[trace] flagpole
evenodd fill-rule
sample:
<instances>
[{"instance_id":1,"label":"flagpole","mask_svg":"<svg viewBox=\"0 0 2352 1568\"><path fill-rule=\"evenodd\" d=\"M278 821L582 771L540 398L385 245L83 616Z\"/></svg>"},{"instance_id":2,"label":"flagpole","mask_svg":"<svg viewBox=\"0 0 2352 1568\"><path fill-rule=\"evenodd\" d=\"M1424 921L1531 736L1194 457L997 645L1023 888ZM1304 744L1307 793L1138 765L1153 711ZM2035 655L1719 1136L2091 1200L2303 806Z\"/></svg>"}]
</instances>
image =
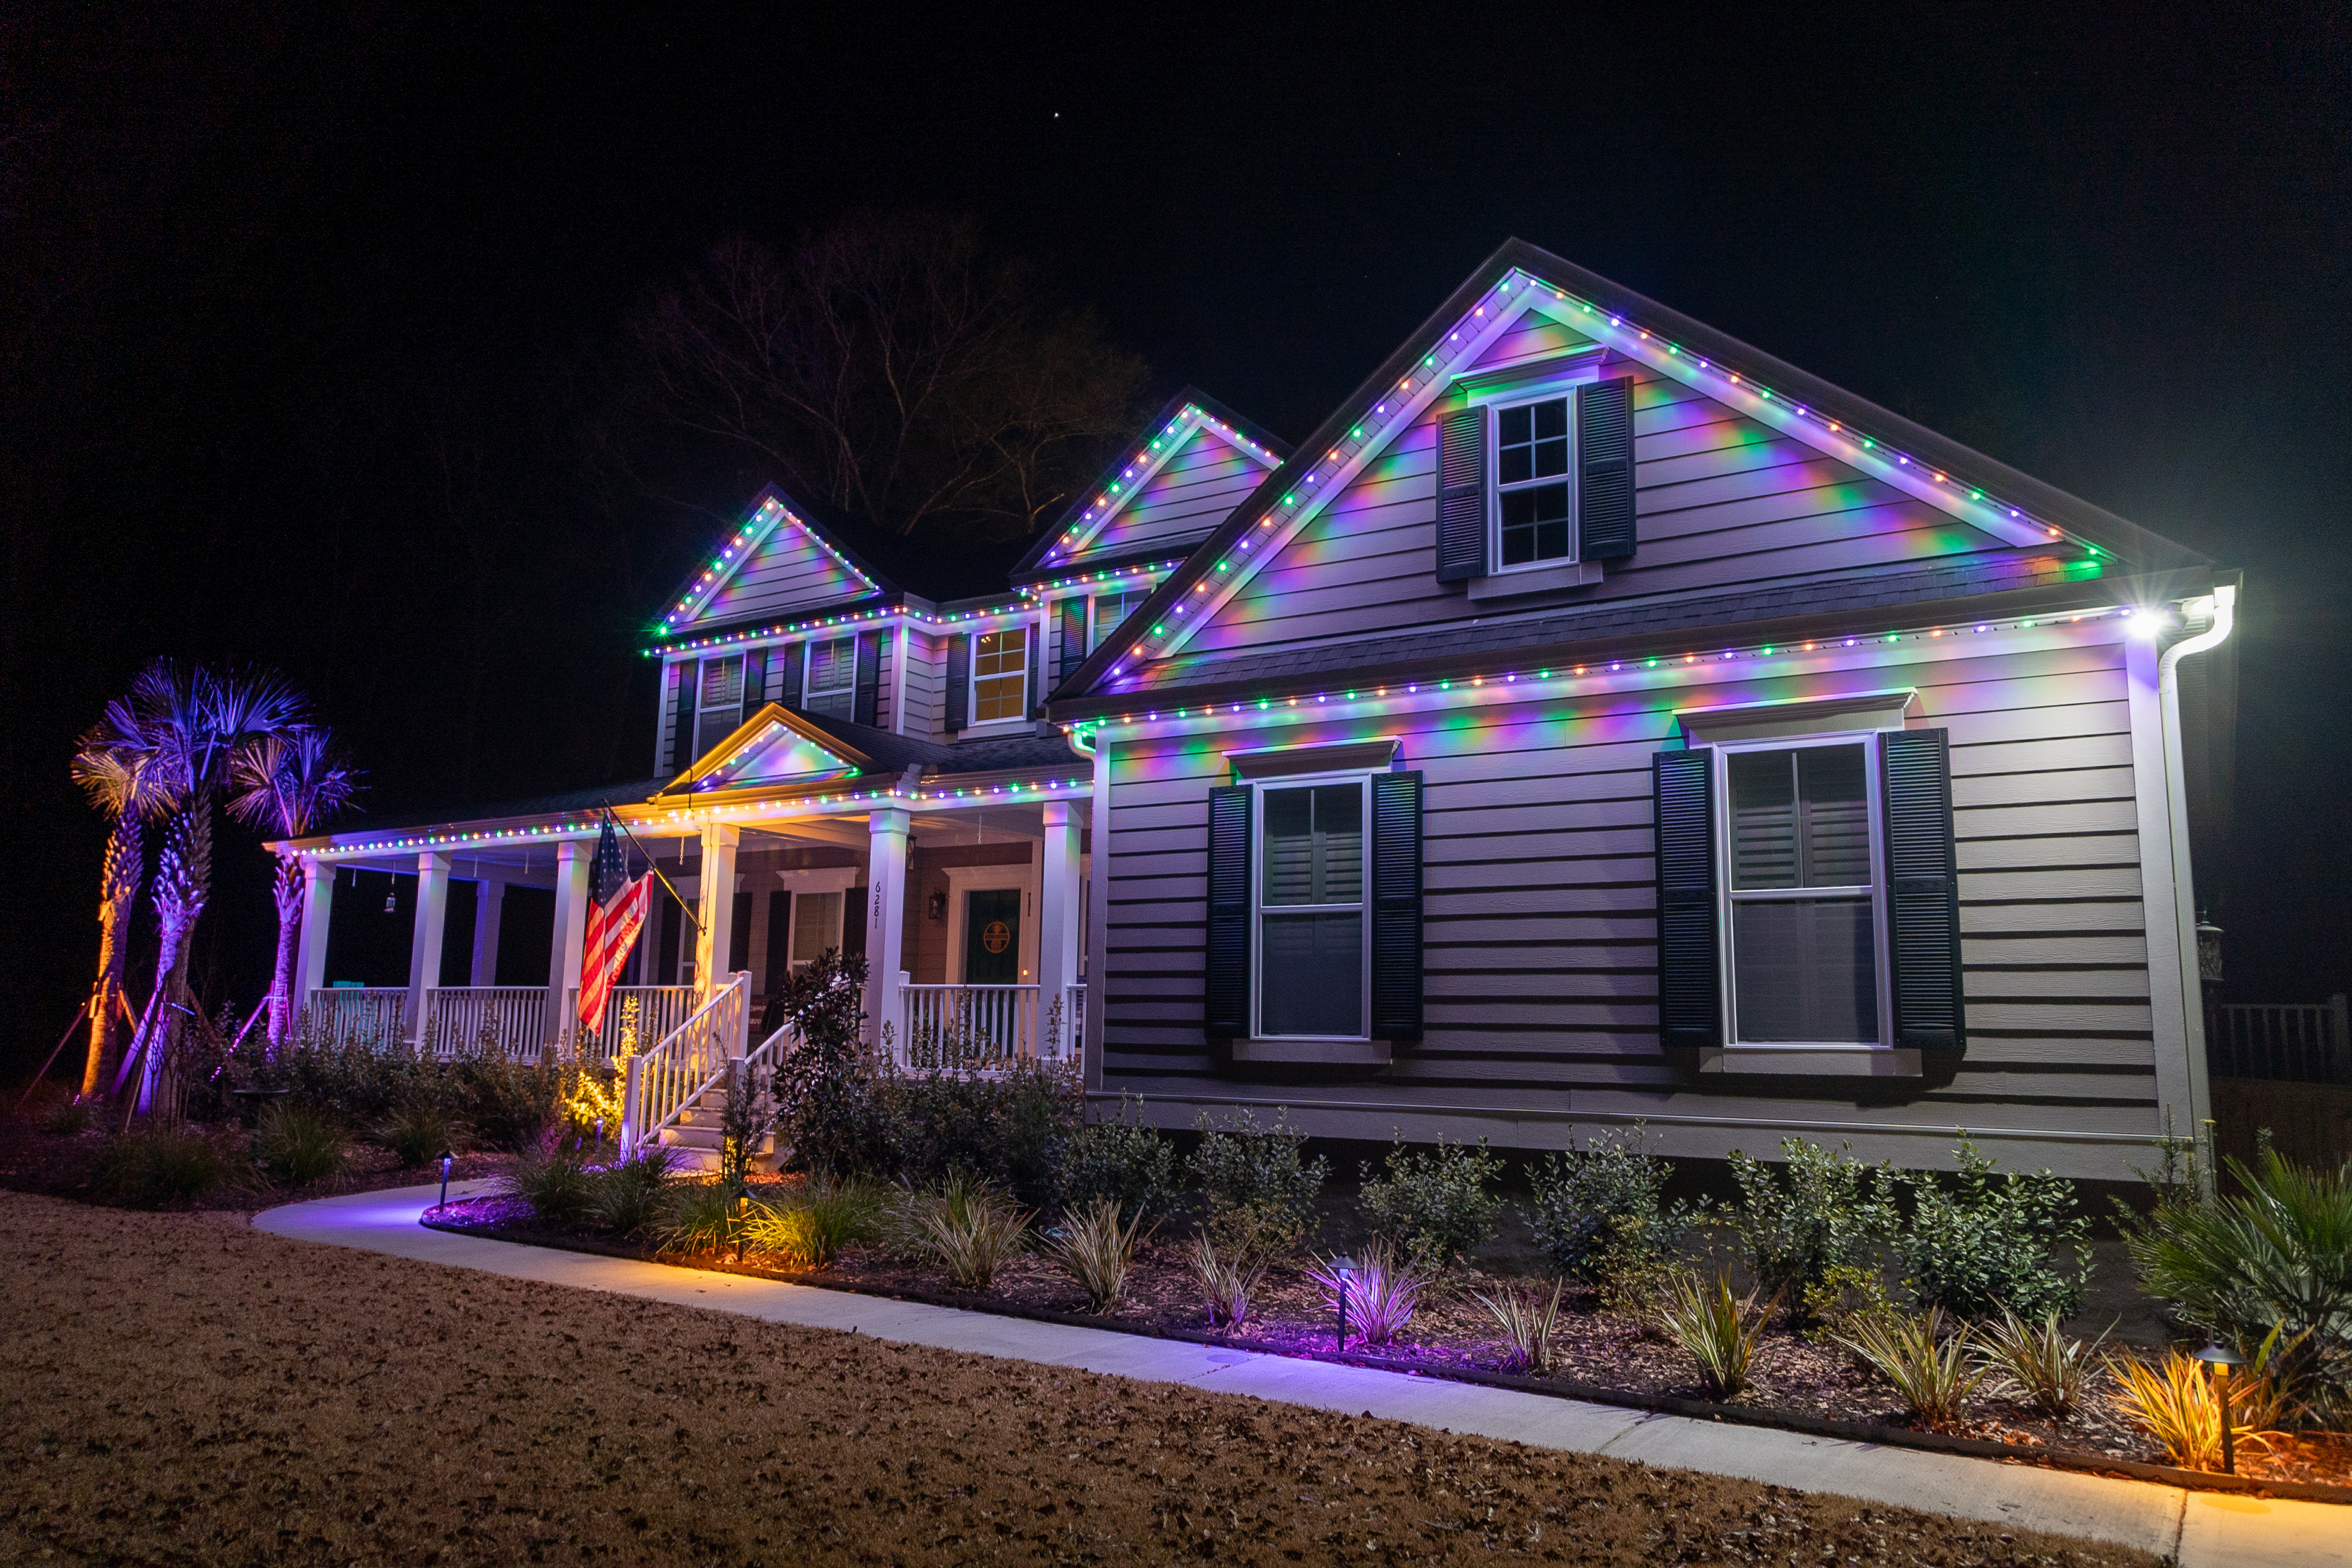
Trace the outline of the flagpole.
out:
<instances>
[{"instance_id":1,"label":"flagpole","mask_svg":"<svg viewBox=\"0 0 2352 1568\"><path fill-rule=\"evenodd\" d=\"M608 804L600 800L598 804L607 821L618 828L625 838L647 858L650 870L678 904L699 935L702 929L692 909L662 872L655 857L635 840L629 829L612 811Z\"/></svg>"}]
</instances>

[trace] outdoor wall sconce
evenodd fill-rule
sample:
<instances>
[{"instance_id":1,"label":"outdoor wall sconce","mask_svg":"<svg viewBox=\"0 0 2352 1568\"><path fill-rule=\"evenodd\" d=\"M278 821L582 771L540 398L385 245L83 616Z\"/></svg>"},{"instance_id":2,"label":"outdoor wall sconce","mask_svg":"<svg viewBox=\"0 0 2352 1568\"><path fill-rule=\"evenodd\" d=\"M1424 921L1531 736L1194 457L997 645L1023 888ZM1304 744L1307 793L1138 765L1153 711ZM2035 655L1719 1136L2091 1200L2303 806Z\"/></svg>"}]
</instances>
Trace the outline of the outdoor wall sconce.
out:
<instances>
[{"instance_id":1,"label":"outdoor wall sconce","mask_svg":"<svg viewBox=\"0 0 2352 1568\"><path fill-rule=\"evenodd\" d=\"M455 1158L453 1151L445 1150L440 1158L441 1176L439 1206L446 1206L447 1187L451 1170Z\"/></svg>"},{"instance_id":2,"label":"outdoor wall sconce","mask_svg":"<svg viewBox=\"0 0 2352 1568\"><path fill-rule=\"evenodd\" d=\"M944 921L946 918L948 902L947 895L941 891L934 891L929 896L928 910L929 919L935 921Z\"/></svg>"},{"instance_id":3,"label":"outdoor wall sconce","mask_svg":"<svg viewBox=\"0 0 2352 1568\"><path fill-rule=\"evenodd\" d=\"M1333 1271L1338 1283L1337 1305L1338 1309L1338 1332L1335 1349L1344 1352L1347 1331L1349 1288L1356 1268L1353 1258L1344 1255L1333 1259Z\"/></svg>"},{"instance_id":4,"label":"outdoor wall sconce","mask_svg":"<svg viewBox=\"0 0 2352 1568\"><path fill-rule=\"evenodd\" d=\"M2232 1399L2231 1368L2243 1363L2243 1359L2218 1343L2210 1343L2195 1354L2194 1359L2210 1365L2221 1407L2221 1429L2223 1472L2235 1475Z\"/></svg>"}]
</instances>

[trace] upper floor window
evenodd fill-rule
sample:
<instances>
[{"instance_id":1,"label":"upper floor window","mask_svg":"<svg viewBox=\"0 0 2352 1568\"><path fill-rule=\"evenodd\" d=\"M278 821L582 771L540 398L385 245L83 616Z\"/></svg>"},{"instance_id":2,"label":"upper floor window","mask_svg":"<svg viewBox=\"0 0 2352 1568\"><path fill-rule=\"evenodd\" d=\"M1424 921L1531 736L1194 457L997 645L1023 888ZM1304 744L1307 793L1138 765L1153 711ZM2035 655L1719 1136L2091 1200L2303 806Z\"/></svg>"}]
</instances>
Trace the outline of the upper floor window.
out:
<instances>
[{"instance_id":1,"label":"upper floor window","mask_svg":"<svg viewBox=\"0 0 2352 1568\"><path fill-rule=\"evenodd\" d=\"M695 756L706 753L737 729L742 722L744 662L741 655L703 660L699 666L696 695Z\"/></svg>"},{"instance_id":2,"label":"upper floor window","mask_svg":"<svg viewBox=\"0 0 2352 1568\"><path fill-rule=\"evenodd\" d=\"M1130 613L1143 603L1150 591L1147 588L1136 588L1115 594L1095 595L1091 604L1091 623L1087 646L1089 652L1097 647L1112 634Z\"/></svg>"},{"instance_id":3,"label":"upper floor window","mask_svg":"<svg viewBox=\"0 0 2352 1568\"><path fill-rule=\"evenodd\" d=\"M802 706L805 711L845 721L855 719L856 639L852 637L808 644L806 672Z\"/></svg>"},{"instance_id":4,"label":"upper floor window","mask_svg":"<svg viewBox=\"0 0 2352 1568\"><path fill-rule=\"evenodd\" d=\"M972 719L975 723L1020 719L1027 716L1028 627L1014 626L974 636L972 642L971 691Z\"/></svg>"},{"instance_id":5,"label":"upper floor window","mask_svg":"<svg viewBox=\"0 0 2352 1568\"><path fill-rule=\"evenodd\" d=\"M1560 396L1496 410L1496 562L1504 569L1570 559L1574 552L1570 398Z\"/></svg>"}]
</instances>

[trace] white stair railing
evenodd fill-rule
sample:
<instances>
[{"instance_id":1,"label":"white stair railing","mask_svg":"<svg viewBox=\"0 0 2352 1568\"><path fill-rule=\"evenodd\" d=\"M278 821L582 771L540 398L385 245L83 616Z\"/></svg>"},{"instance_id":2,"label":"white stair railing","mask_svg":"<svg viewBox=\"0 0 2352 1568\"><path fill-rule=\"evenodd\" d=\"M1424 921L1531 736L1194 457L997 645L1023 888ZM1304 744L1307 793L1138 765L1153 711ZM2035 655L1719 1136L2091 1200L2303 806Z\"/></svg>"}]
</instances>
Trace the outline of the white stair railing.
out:
<instances>
[{"instance_id":1,"label":"white stair railing","mask_svg":"<svg viewBox=\"0 0 2352 1568\"><path fill-rule=\"evenodd\" d=\"M742 1056L748 1031L751 973L738 973L652 1049L628 1058L624 1091L620 1149L624 1158L657 1141L663 1130L674 1124L728 1068L730 1060Z\"/></svg>"}]
</instances>

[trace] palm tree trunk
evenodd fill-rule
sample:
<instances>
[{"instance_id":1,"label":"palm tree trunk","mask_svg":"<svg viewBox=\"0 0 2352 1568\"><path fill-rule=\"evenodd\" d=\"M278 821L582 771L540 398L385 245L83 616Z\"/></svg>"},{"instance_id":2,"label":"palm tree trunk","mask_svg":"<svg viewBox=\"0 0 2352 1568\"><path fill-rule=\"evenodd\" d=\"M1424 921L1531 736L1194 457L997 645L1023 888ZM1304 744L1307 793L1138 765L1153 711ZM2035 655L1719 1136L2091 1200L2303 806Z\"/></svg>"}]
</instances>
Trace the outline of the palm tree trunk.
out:
<instances>
[{"instance_id":1,"label":"palm tree trunk","mask_svg":"<svg viewBox=\"0 0 2352 1568\"><path fill-rule=\"evenodd\" d=\"M197 919L204 909L209 879L211 802L207 794L193 794L172 818L157 864L154 896L161 934L155 984L133 1047L139 1054L141 1073L134 1108L143 1110L151 1102L155 1074L169 1041L176 1038L181 1010L184 1005L186 961Z\"/></svg>"},{"instance_id":2,"label":"palm tree trunk","mask_svg":"<svg viewBox=\"0 0 2352 1568\"><path fill-rule=\"evenodd\" d=\"M101 937L89 1043L81 1090L84 1097L99 1091L118 1062L123 1043L117 1017L127 963L130 922L142 874L142 834L137 816L127 813L118 816L109 840L102 872L102 892L99 916Z\"/></svg>"},{"instance_id":3,"label":"palm tree trunk","mask_svg":"<svg viewBox=\"0 0 2352 1568\"><path fill-rule=\"evenodd\" d=\"M284 1042L290 1024L290 991L297 931L303 906L304 890L298 860L289 858L279 863L274 894L279 921L272 991L270 994L268 1039L272 1054Z\"/></svg>"}]
</instances>

